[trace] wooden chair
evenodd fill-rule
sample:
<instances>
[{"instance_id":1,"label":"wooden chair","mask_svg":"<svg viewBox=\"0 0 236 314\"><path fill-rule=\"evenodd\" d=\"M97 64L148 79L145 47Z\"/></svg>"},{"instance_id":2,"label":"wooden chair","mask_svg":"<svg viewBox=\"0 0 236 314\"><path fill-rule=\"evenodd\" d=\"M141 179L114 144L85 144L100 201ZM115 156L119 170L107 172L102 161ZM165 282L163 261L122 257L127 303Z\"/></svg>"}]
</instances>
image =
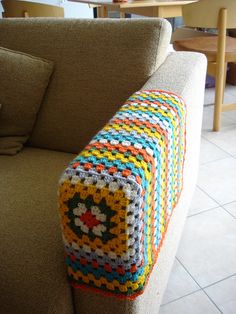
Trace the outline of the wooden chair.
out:
<instances>
[{"instance_id":1,"label":"wooden chair","mask_svg":"<svg viewBox=\"0 0 236 314\"><path fill-rule=\"evenodd\" d=\"M25 18L30 17L64 17L64 9L61 7L50 5L25 1L13 0L2 0L2 5L4 10L3 15L4 18L13 17L21 17Z\"/></svg>"},{"instance_id":2,"label":"wooden chair","mask_svg":"<svg viewBox=\"0 0 236 314\"><path fill-rule=\"evenodd\" d=\"M226 36L226 30L236 28L236 0L200 0L198 2L183 6L183 16L185 25L190 27L215 28L218 30L218 36L201 37L189 38L175 41L173 44L175 50L200 52L205 54L208 60L208 73L216 78L215 99L214 114L213 131L219 131L220 127L221 111L227 111L236 109L236 103L230 104L223 104L226 77L227 65L228 62L236 62L236 38Z\"/></svg>"}]
</instances>

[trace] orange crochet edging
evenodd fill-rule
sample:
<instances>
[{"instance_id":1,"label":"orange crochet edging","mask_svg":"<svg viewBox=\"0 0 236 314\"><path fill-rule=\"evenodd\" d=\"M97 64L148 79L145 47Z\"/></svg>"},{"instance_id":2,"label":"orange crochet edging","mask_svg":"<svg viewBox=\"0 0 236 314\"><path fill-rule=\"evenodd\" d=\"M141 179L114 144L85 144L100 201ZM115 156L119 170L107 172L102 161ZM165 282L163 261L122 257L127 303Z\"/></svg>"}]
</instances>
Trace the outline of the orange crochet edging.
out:
<instances>
[{"instance_id":1,"label":"orange crochet edging","mask_svg":"<svg viewBox=\"0 0 236 314\"><path fill-rule=\"evenodd\" d=\"M186 108L180 97L171 92L151 90L136 92L100 132L93 139L68 167L61 181L60 192L60 202L69 278L73 287L121 299L133 300L144 292L154 266L157 261L168 230L170 219L179 201L183 186L184 165L186 149Z\"/></svg>"}]
</instances>

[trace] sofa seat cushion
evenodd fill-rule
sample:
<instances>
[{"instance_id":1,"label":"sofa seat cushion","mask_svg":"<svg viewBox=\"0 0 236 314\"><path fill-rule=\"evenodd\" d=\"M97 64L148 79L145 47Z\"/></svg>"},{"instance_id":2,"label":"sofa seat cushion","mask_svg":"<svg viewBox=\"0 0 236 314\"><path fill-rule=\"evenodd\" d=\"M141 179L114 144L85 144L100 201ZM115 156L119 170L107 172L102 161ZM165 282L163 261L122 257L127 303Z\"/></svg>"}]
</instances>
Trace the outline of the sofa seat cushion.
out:
<instances>
[{"instance_id":1,"label":"sofa seat cushion","mask_svg":"<svg viewBox=\"0 0 236 314\"><path fill-rule=\"evenodd\" d=\"M28 138L32 130L36 117L39 108L51 75L53 67L53 63L50 61L19 52L3 48L0 47L0 102L2 105L2 111L0 117L0 154L7 154L12 155L17 153Z\"/></svg>"},{"instance_id":2,"label":"sofa seat cushion","mask_svg":"<svg viewBox=\"0 0 236 314\"><path fill-rule=\"evenodd\" d=\"M0 211L1 215L0 224L0 306L0 312L11 314L20 313L29 314L46 313L69 314L73 313L70 288L67 283L57 206L57 186L58 178L65 167L74 156L70 154L31 148L25 148L18 154L14 156L0 155Z\"/></svg>"}]
</instances>

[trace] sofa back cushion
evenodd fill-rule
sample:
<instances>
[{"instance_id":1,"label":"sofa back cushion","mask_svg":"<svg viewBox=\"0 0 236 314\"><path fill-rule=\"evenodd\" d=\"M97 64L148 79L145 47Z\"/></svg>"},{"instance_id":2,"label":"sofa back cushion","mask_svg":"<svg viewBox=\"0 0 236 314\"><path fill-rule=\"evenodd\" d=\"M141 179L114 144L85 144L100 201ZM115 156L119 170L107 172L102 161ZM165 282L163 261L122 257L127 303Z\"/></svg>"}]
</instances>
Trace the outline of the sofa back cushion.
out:
<instances>
[{"instance_id":1,"label":"sofa back cushion","mask_svg":"<svg viewBox=\"0 0 236 314\"><path fill-rule=\"evenodd\" d=\"M0 116L0 154L15 155L22 147L32 130L36 117L38 111L46 89L53 69L53 65L50 61L32 56L27 54L21 53L0 47L0 101L3 107Z\"/></svg>"},{"instance_id":2,"label":"sofa back cushion","mask_svg":"<svg viewBox=\"0 0 236 314\"><path fill-rule=\"evenodd\" d=\"M88 20L70 19L34 19L0 19L0 46L24 52L50 60L54 61L54 72L48 89L40 109L34 129L28 145L76 153L82 149L96 132L109 120L122 103L134 92L142 87L146 81L161 64L165 59L171 31L170 24L162 19L115 20L107 19Z\"/></svg>"}]
</instances>

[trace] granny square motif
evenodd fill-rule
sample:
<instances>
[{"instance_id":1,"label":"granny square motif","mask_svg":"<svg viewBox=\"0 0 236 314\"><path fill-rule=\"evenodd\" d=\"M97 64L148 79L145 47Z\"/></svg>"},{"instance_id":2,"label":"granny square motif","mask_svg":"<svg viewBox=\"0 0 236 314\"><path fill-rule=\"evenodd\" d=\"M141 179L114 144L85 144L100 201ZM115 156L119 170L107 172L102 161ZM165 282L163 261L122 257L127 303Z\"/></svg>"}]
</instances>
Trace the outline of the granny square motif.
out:
<instances>
[{"instance_id":1,"label":"granny square motif","mask_svg":"<svg viewBox=\"0 0 236 314\"><path fill-rule=\"evenodd\" d=\"M146 90L134 93L108 123L91 141L85 148L70 164L61 177L59 191L60 210L69 281L76 288L92 289L98 292L123 298L133 299L143 291L153 266L157 260L159 251L166 231L171 214L177 203L181 192L185 151L185 127L186 107L183 100L175 94L169 92L153 90Z\"/></svg>"}]
</instances>

